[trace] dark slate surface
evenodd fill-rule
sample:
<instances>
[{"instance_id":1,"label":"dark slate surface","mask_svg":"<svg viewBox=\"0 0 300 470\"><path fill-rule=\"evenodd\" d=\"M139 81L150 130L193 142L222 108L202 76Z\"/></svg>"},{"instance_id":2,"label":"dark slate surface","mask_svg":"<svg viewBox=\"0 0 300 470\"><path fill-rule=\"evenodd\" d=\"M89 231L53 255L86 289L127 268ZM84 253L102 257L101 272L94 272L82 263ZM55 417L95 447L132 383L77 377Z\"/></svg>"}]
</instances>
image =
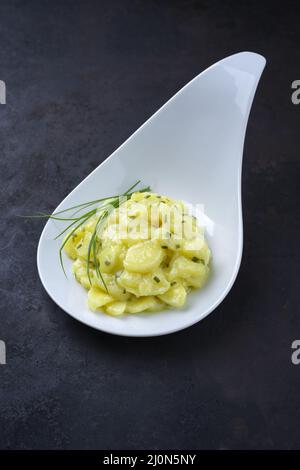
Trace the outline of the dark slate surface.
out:
<instances>
[{"instance_id":1,"label":"dark slate surface","mask_svg":"<svg viewBox=\"0 0 300 470\"><path fill-rule=\"evenodd\" d=\"M299 23L297 17L297 2L171 1L40 1L2 0L0 4L0 78L7 83L7 106L0 106L1 223L0 303L1 307L0 338L7 343L7 366L0 366L0 447L6 449L139 448L255 449L300 448L300 368L291 364L291 342L300 337L299 286L299 128L300 108L291 103L291 81L300 78ZM247 132L243 173L243 194L245 237L244 255L238 279L229 295L213 314L197 325L171 336L149 339L128 339L102 334L72 320L49 299L38 278L35 259L42 223L17 219L14 215L38 209L52 210L60 200L186 82L215 61L240 50L254 50L266 56L268 63L257 93Z\"/></svg>"}]
</instances>

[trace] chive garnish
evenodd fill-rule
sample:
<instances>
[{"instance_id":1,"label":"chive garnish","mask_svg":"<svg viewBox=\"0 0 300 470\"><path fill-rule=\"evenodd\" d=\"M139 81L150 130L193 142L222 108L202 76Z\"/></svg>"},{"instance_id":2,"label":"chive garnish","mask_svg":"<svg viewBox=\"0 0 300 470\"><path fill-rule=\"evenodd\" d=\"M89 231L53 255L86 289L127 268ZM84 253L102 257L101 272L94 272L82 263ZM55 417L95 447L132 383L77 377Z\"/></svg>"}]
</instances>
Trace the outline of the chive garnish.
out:
<instances>
[{"instance_id":1,"label":"chive garnish","mask_svg":"<svg viewBox=\"0 0 300 470\"><path fill-rule=\"evenodd\" d=\"M160 281L159 277L155 276L154 276L153 280L154 279L158 284Z\"/></svg>"},{"instance_id":2,"label":"chive garnish","mask_svg":"<svg viewBox=\"0 0 300 470\"><path fill-rule=\"evenodd\" d=\"M102 282L107 291L107 287L100 270L97 255L100 245L97 239L99 232L105 221L111 212L129 199L135 191L133 191L140 182L140 179L122 194L98 199L76 205L60 211L49 214L41 212L30 216L20 216L27 218L43 218L61 221L68 221L69 223L66 228L61 231L54 239L58 239L67 232L68 232L59 249L59 257L61 268L67 278L63 260L63 250L67 242L72 238L73 242L77 237L77 230L93 217L98 216L97 221L88 246L88 253L86 259L88 279L91 285L91 276L90 269L94 266L97 276ZM137 191L141 192L147 192L151 191L150 185ZM147 198L152 195L146 195Z\"/></svg>"},{"instance_id":3,"label":"chive garnish","mask_svg":"<svg viewBox=\"0 0 300 470\"><path fill-rule=\"evenodd\" d=\"M192 259L193 262L198 263L200 262L200 259L199 258L194 256Z\"/></svg>"}]
</instances>

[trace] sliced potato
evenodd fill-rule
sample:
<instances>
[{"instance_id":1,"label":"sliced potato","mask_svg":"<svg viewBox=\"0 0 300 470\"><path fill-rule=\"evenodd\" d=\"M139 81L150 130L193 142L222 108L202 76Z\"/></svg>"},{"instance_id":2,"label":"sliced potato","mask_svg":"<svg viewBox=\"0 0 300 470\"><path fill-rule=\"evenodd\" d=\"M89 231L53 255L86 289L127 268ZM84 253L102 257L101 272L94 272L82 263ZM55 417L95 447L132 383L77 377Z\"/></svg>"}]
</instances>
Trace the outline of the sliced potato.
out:
<instances>
[{"instance_id":1,"label":"sliced potato","mask_svg":"<svg viewBox=\"0 0 300 470\"><path fill-rule=\"evenodd\" d=\"M84 235L79 244L76 245L77 256L85 260L86 260L88 256L88 252L90 243L92 237L92 233L89 231L85 231ZM94 253L93 249L91 249L90 254L90 260L94 259L93 258L93 253Z\"/></svg>"},{"instance_id":2,"label":"sliced potato","mask_svg":"<svg viewBox=\"0 0 300 470\"><path fill-rule=\"evenodd\" d=\"M171 288L165 293L161 295L159 295L159 299L160 299L167 304L173 307L182 307L185 303L187 294L186 290L182 284L176 283L173 287L169 287Z\"/></svg>"},{"instance_id":3,"label":"sliced potato","mask_svg":"<svg viewBox=\"0 0 300 470\"><path fill-rule=\"evenodd\" d=\"M162 269L157 270L150 274L143 275L141 280L138 286L138 291L140 296L156 296L165 292L169 289L170 285L169 281L166 278L164 273Z\"/></svg>"},{"instance_id":4,"label":"sliced potato","mask_svg":"<svg viewBox=\"0 0 300 470\"><path fill-rule=\"evenodd\" d=\"M164 255L163 251L159 244L154 240L150 240L133 246L128 249L126 256L124 260L124 266L126 270L141 273L146 273L155 270L159 266L163 259Z\"/></svg>"},{"instance_id":5,"label":"sliced potato","mask_svg":"<svg viewBox=\"0 0 300 470\"><path fill-rule=\"evenodd\" d=\"M84 226L85 233L86 232L90 232L92 234L95 228L96 224L96 222L97 222L95 218L93 218L87 222Z\"/></svg>"},{"instance_id":6,"label":"sliced potato","mask_svg":"<svg viewBox=\"0 0 300 470\"><path fill-rule=\"evenodd\" d=\"M71 236L69 238L65 244L64 249L68 256L72 259L76 259L78 255L77 256L77 252L76 247L80 244L82 239L84 235L84 231L83 229L79 229ZM67 234L64 240L68 237L68 234Z\"/></svg>"},{"instance_id":7,"label":"sliced potato","mask_svg":"<svg viewBox=\"0 0 300 470\"><path fill-rule=\"evenodd\" d=\"M139 286L141 282L143 276L139 273L130 272L126 270L124 270L116 280L117 284L127 291L128 292L133 294L137 296L139 296Z\"/></svg>"},{"instance_id":8,"label":"sliced potato","mask_svg":"<svg viewBox=\"0 0 300 470\"><path fill-rule=\"evenodd\" d=\"M91 287L88 293L88 304L91 310L95 310L113 301L112 297L106 293L105 293L100 289L94 286L92 287Z\"/></svg>"},{"instance_id":9,"label":"sliced potato","mask_svg":"<svg viewBox=\"0 0 300 470\"><path fill-rule=\"evenodd\" d=\"M184 280L184 285L188 288L198 288L196 289L202 288L208 279L210 271L208 266L201 264L201 272L198 276L194 276L186 277Z\"/></svg>"},{"instance_id":10,"label":"sliced potato","mask_svg":"<svg viewBox=\"0 0 300 470\"><path fill-rule=\"evenodd\" d=\"M163 270L158 270L150 274L150 273L142 275L141 273L135 273L124 270L116 282L128 291L138 297L145 296L155 296L161 294L165 292L169 289L170 285L169 281L166 278Z\"/></svg>"},{"instance_id":11,"label":"sliced potato","mask_svg":"<svg viewBox=\"0 0 300 470\"><path fill-rule=\"evenodd\" d=\"M197 236L197 237L190 239L184 239L180 251L183 255L191 259L195 257L202 259L203 248L204 248L206 244L205 241L204 236Z\"/></svg>"},{"instance_id":12,"label":"sliced potato","mask_svg":"<svg viewBox=\"0 0 300 470\"><path fill-rule=\"evenodd\" d=\"M183 256L178 256L171 261L170 270L168 274L168 280L174 280L177 278L186 278L192 276L201 276L203 272L203 265L200 260L194 260L194 261Z\"/></svg>"},{"instance_id":13,"label":"sliced potato","mask_svg":"<svg viewBox=\"0 0 300 470\"><path fill-rule=\"evenodd\" d=\"M91 287L89 279L87 273L86 262L79 258L73 263L72 270L76 279L81 285L87 289ZM90 276L91 280L92 280L94 276L94 272L92 268L90 271Z\"/></svg>"},{"instance_id":14,"label":"sliced potato","mask_svg":"<svg viewBox=\"0 0 300 470\"><path fill-rule=\"evenodd\" d=\"M126 312L129 313L133 314L142 312L147 311L154 311L158 310L161 306L162 305L155 297L149 296L147 297L142 297L138 299L134 299L132 300L127 302L126 307Z\"/></svg>"},{"instance_id":15,"label":"sliced potato","mask_svg":"<svg viewBox=\"0 0 300 470\"><path fill-rule=\"evenodd\" d=\"M130 292L126 290L122 285L121 287L117 281L116 274L112 274L102 273L103 280L95 274L92 281L92 284L100 289L104 292L109 294L114 300L123 301L127 300L130 296Z\"/></svg>"},{"instance_id":16,"label":"sliced potato","mask_svg":"<svg viewBox=\"0 0 300 470\"><path fill-rule=\"evenodd\" d=\"M106 305L105 310L107 314L114 316L119 316L124 314L126 306L126 302L118 301Z\"/></svg>"},{"instance_id":17,"label":"sliced potato","mask_svg":"<svg viewBox=\"0 0 300 470\"><path fill-rule=\"evenodd\" d=\"M100 268L101 272L106 273L110 273L116 270L120 265L120 256L122 249L122 243L113 241L115 242L106 243L104 247L98 252L97 258L100 264Z\"/></svg>"}]
</instances>

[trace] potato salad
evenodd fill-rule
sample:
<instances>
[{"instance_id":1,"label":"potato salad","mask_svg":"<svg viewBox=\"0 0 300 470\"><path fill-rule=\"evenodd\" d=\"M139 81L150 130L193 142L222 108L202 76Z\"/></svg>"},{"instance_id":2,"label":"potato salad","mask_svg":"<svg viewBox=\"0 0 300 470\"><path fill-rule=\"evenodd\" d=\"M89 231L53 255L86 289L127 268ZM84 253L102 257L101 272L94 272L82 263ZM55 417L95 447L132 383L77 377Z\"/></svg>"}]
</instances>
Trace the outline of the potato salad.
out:
<instances>
[{"instance_id":1,"label":"potato salad","mask_svg":"<svg viewBox=\"0 0 300 470\"><path fill-rule=\"evenodd\" d=\"M196 218L190 214L184 203L152 192L134 192L128 199L118 205L110 207L108 200L106 213L99 218L96 214L72 234L64 245L64 249L68 256L74 260L73 271L75 278L87 291L87 301L90 309L96 311L100 310L109 315L116 316L159 311L169 308L179 308L184 306L188 293L192 290L202 288L209 276L211 254L204 236L204 230L199 226ZM93 236L94 243L90 244Z\"/></svg>"}]
</instances>

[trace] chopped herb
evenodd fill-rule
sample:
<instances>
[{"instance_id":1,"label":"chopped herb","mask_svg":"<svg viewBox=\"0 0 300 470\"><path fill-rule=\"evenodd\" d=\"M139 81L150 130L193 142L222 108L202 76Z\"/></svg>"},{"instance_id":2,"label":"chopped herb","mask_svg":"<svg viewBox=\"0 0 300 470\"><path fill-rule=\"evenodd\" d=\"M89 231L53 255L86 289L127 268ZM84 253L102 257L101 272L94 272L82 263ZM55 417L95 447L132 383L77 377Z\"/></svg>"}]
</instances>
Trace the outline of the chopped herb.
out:
<instances>
[{"instance_id":1,"label":"chopped herb","mask_svg":"<svg viewBox=\"0 0 300 470\"><path fill-rule=\"evenodd\" d=\"M123 294L126 294L127 290L126 292L126 289L123 289Z\"/></svg>"},{"instance_id":2,"label":"chopped herb","mask_svg":"<svg viewBox=\"0 0 300 470\"><path fill-rule=\"evenodd\" d=\"M78 244L76 248L79 249L82 247L82 243Z\"/></svg>"},{"instance_id":3,"label":"chopped herb","mask_svg":"<svg viewBox=\"0 0 300 470\"><path fill-rule=\"evenodd\" d=\"M199 258L194 256L192 259L193 262L198 263L201 261Z\"/></svg>"},{"instance_id":4,"label":"chopped herb","mask_svg":"<svg viewBox=\"0 0 300 470\"><path fill-rule=\"evenodd\" d=\"M182 246L180 244L176 244L175 248L176 246L176 249L178 249Z\"/></svg>"},{"instance_id":5,"label":"chopped herb","mask_svg":"<svg viewBox=\"0 0 300 470\"><path fill-rule=\"evenodd\" d=\"M151 197L151 196L152 195L148 195L144 197L147 199Z\"/></svg>"},{"instance_id":6,"label":"chopped herb","mask_svg":"<svg viewBox=\"0 0 300 470\"><path fill-rule=\"evenodd\" d=\"M105 265L108 266L112 263L108 260L105 260Z\"/></svg>"},{"instance_id":7,"label":"chopped herb","mask_svg":"<svg viewBox=\"0 0 300 470\"><path fill-rule=\"evenodd\" d=\"M175 281L171 282L171 286L175 286L177 283L178 282Z\"/></svg>"},{"instance_id":8,"label":"chopped herb","mask_svg":"<svg viewBox=\"0 0 300 470\"><path fill-rule=\"evenodd\" d=\"M169 247L165 245L161 245L162 250L163 249L167 249Z\"/></svg>"},{"instance_id":9,"label":"chopped herb","mask_svg":"<svg viewBox=\"0 0 300 470\"><path fill-rule=\"evenodd\" d=\"M167 261L163 261L161 264L161 267L164 268L168 268L169 267L169 263Z\"/></svg>"},{"instance_id":10,"label":"chopped herb","mask_svg":"<svg viewBox=\"0 0 300 470\"><path fill-rule=\"evenodd\" d=\"M160 281L159 277L155 276L154 276L153 280L154 279L158 284Z\"/></svg>"}]
</instances>

